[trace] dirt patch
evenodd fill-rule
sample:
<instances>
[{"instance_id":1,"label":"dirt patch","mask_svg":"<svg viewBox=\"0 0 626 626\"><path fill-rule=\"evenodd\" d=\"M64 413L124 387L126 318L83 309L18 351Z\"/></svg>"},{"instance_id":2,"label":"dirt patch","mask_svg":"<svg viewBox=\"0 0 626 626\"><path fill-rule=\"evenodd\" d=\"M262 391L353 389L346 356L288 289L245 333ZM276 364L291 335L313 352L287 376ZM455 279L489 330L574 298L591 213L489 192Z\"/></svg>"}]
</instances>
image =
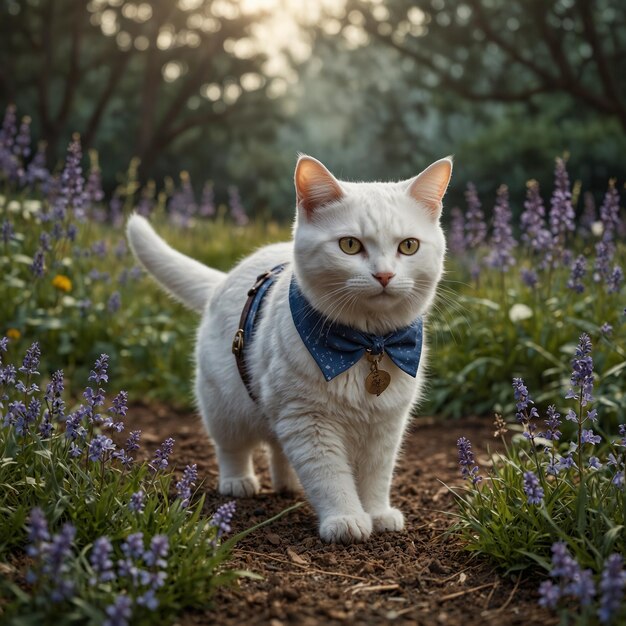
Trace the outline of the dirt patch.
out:
<instances>
[{"instance_id":1,"label":"dirt patch","mask_svg":"<svg viewBox=\"0 0 626 626\"><path fill-rule=\"evenodd\" d=\"M219 591L207 611L182 613L177 622L183 626L218 623L222 626L260 625L381 625L385 624L412 625L557 624L555 617L537 607L536 580L526 581L500 574L493 566L464 552L458 541L445 533L452 521L453 501L444 484L460 485L455 444L459 436L468 436L479 450L493 444L491 424L474 419L456 423L443 423L424 418L415 420L404 447L404 454L395 476L392 500L405 514L406 530L401 533L375 534L367 543L348 547L324 544L318 539L316 517L309 504L241 541L230 565L262 574L263 580L241 580L237 587ZM135 406L127 417L127 430L142 428L145 447L151 452L166 436L177 439L172 460L180 472L186 463L196 463L205 488L208 512L227 500L217 493L217 467L210 443L197 416L160 407ZM271 493L268 469L262 454L255 459L263 490L256 498L239 499L233 530L238 531L274 515L298 500Z\"/></svg>"}]
</instances>

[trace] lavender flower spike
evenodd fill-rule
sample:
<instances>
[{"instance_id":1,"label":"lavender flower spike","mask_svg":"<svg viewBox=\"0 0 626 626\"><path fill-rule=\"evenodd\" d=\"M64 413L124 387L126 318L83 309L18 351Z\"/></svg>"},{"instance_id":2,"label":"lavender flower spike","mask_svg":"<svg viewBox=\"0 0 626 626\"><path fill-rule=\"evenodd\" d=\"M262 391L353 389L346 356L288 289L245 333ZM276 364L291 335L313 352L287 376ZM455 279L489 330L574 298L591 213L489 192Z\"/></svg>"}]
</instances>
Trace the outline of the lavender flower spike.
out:
<instances>
[{"instance_id":1,"label":"lavender flower spike","mask_svg":"<svg viewBox=\"0 0 626 626\"><path fill-rule=\"evenodd\" d=\"M483 478L478 474L479 468L475 463L475 459L471 447L471 443L465 436L458 439L457 444L458 458L462 476L467 480L471 480L473 485L477 485Z\"/></svg>"},{"instance_id":2,"label":"lavender flower spike","mask_svg":"<svg viewBox=\"0 0 626 626\"><path fill-rule=\"evenodd\" d=\"M583 407L592 402L593 398L592 394L593 388L593 361L590 355L591 351L591 342L589 337L586 333L582 333L572 361L572 374L570 382L571 386L565 397L568 398L573 398L579 401Z\"/></svg>"},{"instance_id":3,"label":"lavender flower spike","mask_svg":"<svg viewBox=\"0 0 626 626\"><path fill-rule=\"evenodd\" d=\"M544 496L544 490L540 485L537 476L531 471L526 471L523 476L523 488L529 504L537 505L542 503Z\"/></svg>"},{"instance_id":4,"label":"lavender flower spike","mask_svg":"<svg viewBox=\"0 0 626 626\"><path fill-rule=\"evenodd\" d=\"M210 525L217 528L217 532L216 539L220 539L225 534L229 533L231 530L231 522L236 510L236 501L231 501L220 506L215 513L210 523Z\"/></svg>"},{"instance_id":5,"label":"lavender flower spike","mask_svg":"<svg viewBox=\"0 0 626 626\"><path fill-rule=\"evenodd\" d=\"M465 230L466 234L466 246L471 249L479 247L485 241L487 232L487 227L484 220L484 214L481 209L481 204L477 194L476 188L473 183L468 183L465 196L468 207L466 214Z\"/></svg>"},{"instance_id":6,"label":"lavender flower spike","mask_svg":"<svg viewBox=\"0 0 626 626\"><path fill-rule=\"evenodd\" d=\"M175 441L173 438L167 438L156 452L154 458L152 467L156 471L166 469L169 463L169 456L171 455Z\"/></svg>"},{"instance_id":7,"label":"lavender flower spike","mask_svg":"<svg viewBox=\"0 0 626 626\"><path fill-rule=\"evenodd\" d=\"M198 475L196 463L192 465L187 465L184 471L182 478L176 485L177 494L181 501L181 505L184 509L188 506L191 496L191 489L195 484Z\"/></svg>"},{"instance_id":8,"label":"lavender flower spike","mask_svg":"<svg viewBox=\"0 0 626 626\"><path fill-rule=\"evenodd\" d=\"M512 254L512 249L517 245L512 233L512 225L511 227L512 213L509 204L508 188L502 184L498 190L496 203L494 210L493 232L490 247L491 251L486 260L487 264L491 267L499 270L505 272L515 264L515 259Z\"/></svg>"},{"instance_id":9,"label":"lavender flower spike","mask_svg":"<svg viewBox=\"0 0 626 626\"><path fill-rule=\"evenodd\" d=\"M617 554L611 554L606 560L604 566L599 587L601 592L600 607L598 611L598 615L599 619L602 624L609 624L619 609L622 601L626 584L626 574L623 568L623 559L621 555Z\"/></svg>"}]
</instances>

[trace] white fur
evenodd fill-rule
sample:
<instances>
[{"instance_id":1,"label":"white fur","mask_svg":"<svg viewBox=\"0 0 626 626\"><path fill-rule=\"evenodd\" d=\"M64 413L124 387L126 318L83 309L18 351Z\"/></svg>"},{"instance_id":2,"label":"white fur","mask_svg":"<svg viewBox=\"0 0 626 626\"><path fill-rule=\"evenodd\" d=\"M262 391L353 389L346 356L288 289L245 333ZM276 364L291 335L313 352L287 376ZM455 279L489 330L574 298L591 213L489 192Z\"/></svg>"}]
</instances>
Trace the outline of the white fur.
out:
<instances>
[{"instance_id":1,"label":"white fur","mask_svg":"<svg viewBox=\"0 0 626 626\"><path fill-rule=\"evenodd\" d=\"M311 201L303 208L300 196L308 190L298 189L299 206L293 242L266 246L241 262L225 278L213 270L198 270L195 263L173 251L160 240L144 219L134 215L128 225L132 248L149 271L177 297L197 309L205 293L207 303L198 332L196 352L196 394L204 422L214 442L220 469L220 493L232 496L251 496L260 489L250 457L255 448L265 443L271 450L271 475L275 490L294 490L301 484L319 517L321 537L327 541L348 543L366 540L373 531L400 531L404 526L402 513L391 506L389 494L393 470L412 406L419 399L427 353L425 345L416 380L403 372L385 356L379 366L391 373L391 386L378 397L366 392L364 382L370 367L365 359L327 383L295 330L288 303L288 289L293 271L307 299L326 316L361 330L383 334L404 326L429 310L442 270L446 242L431 203L433 181L427 180L429 204L421 204L413 180L399 183L347 183L334 180L343 194L339 199L311 210ZM230 347L250 287L261 272L285 261L290 263L266 296L252 342L245 355L257 401L252 402L240 377ZM366 252L351 256L341 252L337 241L346 235L360 239ZM398 254L398 243L412 236L422 243L414 257ZM389 271L396 274L385 289L372 274ZM320 170L311 175L320 178Z\"/></svg>"}]
</instances>

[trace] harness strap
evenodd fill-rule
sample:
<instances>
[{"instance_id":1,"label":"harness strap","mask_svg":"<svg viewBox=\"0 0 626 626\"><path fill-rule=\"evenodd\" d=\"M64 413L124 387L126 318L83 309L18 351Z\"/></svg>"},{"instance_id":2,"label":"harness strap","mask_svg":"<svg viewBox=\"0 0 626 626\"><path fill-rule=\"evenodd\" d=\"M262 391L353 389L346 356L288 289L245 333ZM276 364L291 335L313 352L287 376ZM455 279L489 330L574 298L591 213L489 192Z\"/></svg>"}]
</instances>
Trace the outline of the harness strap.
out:
<instances>
[{"instance_id":1,"label":"harness strap","mask_svg":"<svg viewBox=\"0 0 626 626\"><path fill-rule=\"evenodd\" d=\"M253 334L255 322L261 307L263 299L280 274L285 268L288 263L282 263L258 276L254 285L248 292L248 297L242 311L238 328L232 341L232 352L235 357L238 371L251 399L257 402L251 387L250 377L245 362L245 349L250 342Z\"/></svg>"}]
</instances>

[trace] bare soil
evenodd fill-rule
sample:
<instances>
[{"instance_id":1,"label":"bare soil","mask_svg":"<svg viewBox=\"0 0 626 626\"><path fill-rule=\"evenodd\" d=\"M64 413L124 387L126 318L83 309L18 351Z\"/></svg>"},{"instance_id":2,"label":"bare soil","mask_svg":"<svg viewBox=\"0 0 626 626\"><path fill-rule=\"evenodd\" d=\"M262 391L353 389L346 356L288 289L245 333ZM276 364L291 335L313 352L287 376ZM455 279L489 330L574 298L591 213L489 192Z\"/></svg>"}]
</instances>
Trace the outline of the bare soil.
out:
<instances>
[{"instance_id":1,"label":"bare soil","mask_svg":"<svg viewBox=\"0 0 626 626\"><path fill-rule=\"evenodd\" d=\"M447 532L453 522L454 503L446 485L461 485L456 458L456 440L461 436L469 437L477 450L493 447L492 428L488 421L474 419L451 423L418 417L407 436L402 457L395 476L392 500L405 513L405 532L377 534L364 544L348 546L327 545L318 540L316 515L308 504L240 541L229 566L261 574L262 580L241 579L236 587L220 590L207 610L182 613L177 622L182 626L217 624L221 626L344 625L478 625L557 624L554 617L537 606L537 580L504 575L490 563L466 552L457 538ZM217 467L211 444L197 416L162 407L134 406L127 416L127 430L142 429L146 452L154 450L165 437L174 437L176 444L172 460L179 473L187 463L197 463L209 513L228 500L217 493ZM272 516L305 497L275 495L271 490L267 465L261 452L256 460L263 491L257 497L238 500L233 532L237 532Z\"/></svg>"}]
</instances>

